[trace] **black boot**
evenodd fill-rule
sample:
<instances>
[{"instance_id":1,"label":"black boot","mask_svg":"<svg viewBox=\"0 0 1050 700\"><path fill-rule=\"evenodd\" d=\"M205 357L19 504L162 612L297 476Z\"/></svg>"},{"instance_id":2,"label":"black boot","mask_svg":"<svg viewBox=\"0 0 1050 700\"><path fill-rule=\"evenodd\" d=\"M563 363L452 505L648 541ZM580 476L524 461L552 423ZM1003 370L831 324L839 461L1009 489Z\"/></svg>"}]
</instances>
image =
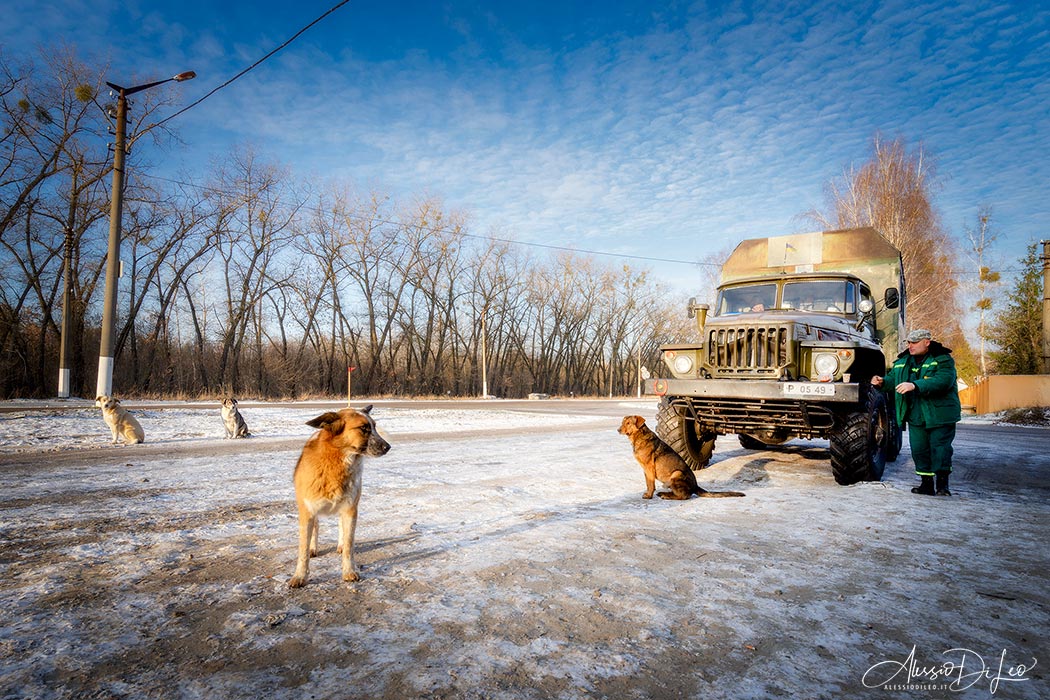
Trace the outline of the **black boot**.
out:
<instances>
[{"instance_id":1,"label":"black boot","mask_svg":"<svg viewBox=\"0 0 1050 700\"><path fill-rule=\"evenodd\" d=\"M938 471L936 474L936 496L950 496L952 495L949 489L949 476L950 472L944 471Z\"/></svg>"},{"instance_id":2,"label":"black boot","mask_svg":"<svg viewBox=\"0 0 1050 700\"><path fill-rule=\"evenodd\" d=\"M911 489L912 493L924 495L935 495L934 480L932 476L921 476L921 481L920 485Z\"/></svg>"}]
</instances>

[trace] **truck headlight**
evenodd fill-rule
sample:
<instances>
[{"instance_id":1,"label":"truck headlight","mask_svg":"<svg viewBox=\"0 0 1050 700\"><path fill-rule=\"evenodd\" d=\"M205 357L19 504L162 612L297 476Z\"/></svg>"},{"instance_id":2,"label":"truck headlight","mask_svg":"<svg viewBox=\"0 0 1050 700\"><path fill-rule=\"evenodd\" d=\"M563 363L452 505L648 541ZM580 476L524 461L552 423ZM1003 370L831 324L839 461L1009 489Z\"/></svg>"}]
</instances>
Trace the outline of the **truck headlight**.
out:
<instances>
[{"instance_id":1,"label":"truck headlight","mask_svg":"<svg viewBox=\"0 0 1050 700\"><path fill-rule=\"evenodd\" d=\"M816 375L822 377L832 377L839 368L839 361L837 355L833 353L817 353L814 358L813 364Z\"/></svg>"},{"instance_id":2,"label":"truck headlight","mask_svg":"<svg viewBox=\"0 0 1050 700\"><path fill-rule=\"evenodd\" d=\"M692 357L686 354L677 354L673 360L673 369L676 374L688 374L693 368L693 361Z\"/></svg>"}]
</instances>

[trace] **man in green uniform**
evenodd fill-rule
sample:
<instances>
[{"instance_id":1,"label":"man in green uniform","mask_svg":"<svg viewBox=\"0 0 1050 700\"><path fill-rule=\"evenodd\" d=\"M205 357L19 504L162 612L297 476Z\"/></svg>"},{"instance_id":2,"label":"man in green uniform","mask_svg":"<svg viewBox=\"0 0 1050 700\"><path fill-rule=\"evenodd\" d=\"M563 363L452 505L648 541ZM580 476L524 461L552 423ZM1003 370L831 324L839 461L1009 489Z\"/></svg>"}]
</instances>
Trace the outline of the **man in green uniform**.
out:
<instances>
[{"instance_id":1,"label":"man in green uniform","mask_svg":"<svg viewBox=\"0 0 1050 700\"><path fill-rule=\"evenodd\" d=\"M950 349L933 340L929 330L915 329L906 336L907 350L899 355L885 377L872 377L873 386L885 386L884 391L895 391L897 395L895 403L898 424L908 426L909 441L916 472L921 478L920 485L912 489L913 493L928 495L950 496L949 479L956 425L961 418L961 406L958 394L956 367Z\"/></svg>"}]
</instances>

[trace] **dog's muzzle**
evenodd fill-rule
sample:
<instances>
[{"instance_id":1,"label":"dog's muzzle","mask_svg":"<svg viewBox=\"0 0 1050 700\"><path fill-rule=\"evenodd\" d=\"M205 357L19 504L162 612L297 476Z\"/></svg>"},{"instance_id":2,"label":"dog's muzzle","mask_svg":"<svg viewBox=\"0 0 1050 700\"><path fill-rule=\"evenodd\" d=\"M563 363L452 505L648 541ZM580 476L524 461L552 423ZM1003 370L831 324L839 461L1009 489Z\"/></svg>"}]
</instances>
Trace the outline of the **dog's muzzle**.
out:
<instances>
[{"instance_id":1,"label":"dog's muzzle","mask_svg":"<svg viewBox=\"0 0 1050 700\"><path fill-rule=\"evenodd\" d=\"M390 449L391 445L378 435L374 433L369 438L366 449L366 454L370 456L381 456L386 454Z\"/></svg>"}]
</instances>

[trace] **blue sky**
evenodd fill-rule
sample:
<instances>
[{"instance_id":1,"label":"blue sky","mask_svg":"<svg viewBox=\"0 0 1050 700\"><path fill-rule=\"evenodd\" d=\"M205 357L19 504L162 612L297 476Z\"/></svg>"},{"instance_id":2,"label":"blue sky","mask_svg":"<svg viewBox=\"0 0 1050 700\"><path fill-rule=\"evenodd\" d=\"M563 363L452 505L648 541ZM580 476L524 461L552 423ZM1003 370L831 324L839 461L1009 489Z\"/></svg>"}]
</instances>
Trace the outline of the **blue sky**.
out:
<instances>
[{"instance_id":1,"label":"blue sky","mask_svg":"<svg viewBox=\"0 0 1050 700\"><path fill-rule=\"evenodd\" d=\"M936 199L946 227L960 238L982 204L991 207L998 251L1010 267L1029 242L1050 236L1050 6L1045 2L848 1L815 3L711 2L384 2L352 0L274 57L173 122L184 142L150 158L191 169L245 142L303 175L331 177L389 191L397 198L429 193L470 214L474 232L535 243L637 256L695 261L747 237L811 230L797 215L824 204L823 187L851 164L866 161L874 133L923 145L935 156L944 187ZM197 99L264 55L334 5L336 1L143 2L6 0L0 40L9 59L55 41L73 43L82 57L109 63L108 80L130 86L194 69L199 78L177 86L180 107ZM650 264L685 290L701 277L691 265Z\"/></svg>"}]
</instances>

